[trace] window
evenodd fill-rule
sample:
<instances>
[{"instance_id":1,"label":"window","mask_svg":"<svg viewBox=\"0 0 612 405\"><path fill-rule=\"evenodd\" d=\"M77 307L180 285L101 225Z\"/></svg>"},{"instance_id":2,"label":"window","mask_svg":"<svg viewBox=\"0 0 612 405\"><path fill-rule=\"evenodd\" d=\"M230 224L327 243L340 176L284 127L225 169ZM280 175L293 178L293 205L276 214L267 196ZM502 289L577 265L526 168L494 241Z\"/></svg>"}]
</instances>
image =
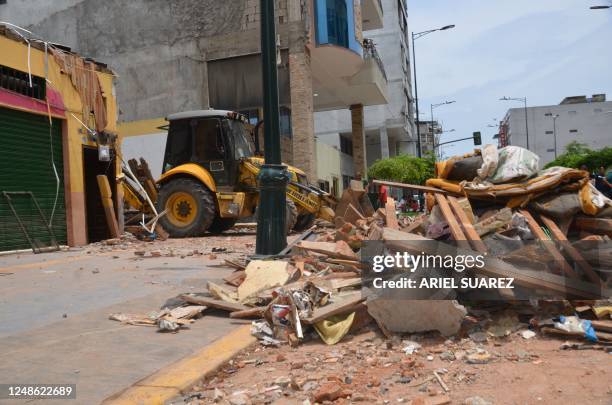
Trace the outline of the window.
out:
<instances>
[{"instance_id":1,"label":"window","mask_svg":"<svg viewBox=\"0 0 612 405\"><path fill-rule=\"evenodd\" d=\"M242 121L234 120L227 120L223 121L228 125L225 128L226 130L231 131L231 135L234 140L234 144L235 158L238 159L245 157L250 157L254 155L254 146L251 142L251 135Z\"/></svg>"},{"instance_id":2,"label":"window","mask_svg":"<svg viewBox=\"0 0 612 405\"><path fill-rule=\"evenodd\" d=\"M548 136L549 135L553 134L553 131L547 131L545 132Z\"/></svg>"},{"instance_id":3,"label":"window","mask_svg":"<svg viewBox=\"0 0 612 405\"><path fill-rule=\"evenodd\" d=\"M32 85L30 87L30 77L28 73L0 65L0 87L19 94L41 100L46 100L46 83L44 78L32 75L31 77Z\"/></svg>"},{"instance_id":4,"label":"window","mask_svg":"<svg viewBox=\"0 0 612 405\"><path fill-rule=\"evenodd\" d=\"M259 119L259 110L257 109L248 109L250 110L245 110L239 111L239 113L247 117L248 120L251 125L255 125L258 123Z\"/></svg>"},{"instance_id":5,"label":"window","mask_svg":"<svg viewBox=\"0 0 612 405\"><path fill-rule=\"evenodd\" d=\"M169 135L167 141L165 155L165 162L163 170L166 172L174 167L190 161L191 157L191 140L189 120L179 120L177 121L171 121Z\"/></svg>"},{"instance_id":6,"label":"window","mask_svg":"<svg viewBox=\"0 0 612 405\"><path fill-rule=\"evenodd\" d=\"M352 177L348 175L343 175L342 177L343 185L343 189L347 189L350 187L350 183L352 179Z\"/></svg>"},{"instance_id":7,"label":"window","mask_svg":"<svg viewBox=\"0 0 612 405\"><path fill-rule=\"evenodd\" d=\"M320 189L325 191L329 193L330 191L330 185L328 181L323 180L319 180L318 182L318 186Z\"/></svg>"},{"instance_id":8,"label":"window","mask_svg":"<svg viewBox=\"0 0 612 405\"><path fill-rule=\"evenodd\" d=\"M288 138L292 138L292 128L291 111L288 107L280 106L280 133Z\"/></svg>"},{"instance_id":9,"label":"window","mask_svg":"<svg viewBox=\"0 0 612 405\"><path fill-rule=\"evenodd\" d=\"M346 0L326 0L327 18L328 38L329 42L348 48L349 47L348 34L348 28L347 9Z\"/></svg>"},{"instance_id":10,"label":"window","mask_svg":"<svg viewBox=\"0 0 612 405\"><path fill-rule=\"evenodd\" d=\"M348 138L349 137L340 136L340 148L341 152L346 154L350 156L353 156L353 146L352 139Z\"/></svg>"},{"instance_id":11,"label":"window","mask_svg":"<svg viewBox=\"0 0 612 405\"><path fill-rule=\"evenodd\" d=\"M197 160L205 162L215 160L225 160L225 150L222 132L220 127L220 123L218 119L214 118L215 119L203 119L198 121L195 131L195 138L194 145L195 149L194 154Z\"/></svg>"}]
</instances>

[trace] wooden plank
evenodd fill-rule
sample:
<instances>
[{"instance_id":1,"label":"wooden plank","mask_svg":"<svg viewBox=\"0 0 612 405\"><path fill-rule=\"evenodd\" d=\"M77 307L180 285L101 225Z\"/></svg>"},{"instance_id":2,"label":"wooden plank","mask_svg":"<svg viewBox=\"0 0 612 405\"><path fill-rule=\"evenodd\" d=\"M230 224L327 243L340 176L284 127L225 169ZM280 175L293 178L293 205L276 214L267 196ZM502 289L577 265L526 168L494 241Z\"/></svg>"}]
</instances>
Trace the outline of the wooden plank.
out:
<instances>
[{"instance_id":1,"label":"wooden plank","mask_svg":"<svg viewBox=\"0 0 612 405\"><path fill-rule=\"evenodd\" d=\"M571 280L562 276L545 272L519 269L511 264L487 255L485 259L485 267L476 271L481 275L497 278L504 278L509 277L514 278L515 284L534 289L541 289L558 293L565 297L569 296L590 299L596 296L606 296L610 291L603 291L600 286L580 280ZM471 254L472 250L459 249L416 234L411 234L386 228L383 229L383 238L387 247L395 251L405 251L409 253L419 255L423 253L440 255L451 254Z\"/></svg>"},{"instance_id":2,"label":"wooden plank","mask_svg":"<svg viewBox=\"0 0 612 405\"><path fill-rule=\"evenodd\" d=\"M471 246L475 250L481 253L485 253L488 249L474 228L472 224L467 215L455 197L449 195L448 200L449 204L456 215L459 219Z\"/></svg>"},{"instance_id":3,"label":"wooden plank","mask_svg":"<svg viewBox=\"0 0 612 405\"><path fill-rule=\"evenodd\" d=\"M98 175L97 180L98 186L100 191L101 199L105 215L111 238L116 238L120 237L119 227L115 213L111 190L107 175Z\"/></svg>"},{"instance_id":4,"label":"wooden plank","mask_svg":"<svg viewBox=\"0 0 612 405\"><path fill-rule=\"evenodd\" d=\"M564 274L572 278L576 279L580 278L578 276L567 262L564 257L554 244L548 238L537 222L529 212L523 209L518 212L526 218L529 228L537 239L544 242L543 244L545 249L552 255L554 260L559 264Z\"/></svg>"},{"instance_id":5,"label":"wooden plank","mask_svg":"<svg viewBox=\"0 0 612 405\"><path fill-rule=\"evenodd\" d=\"M210 297L198 295L183 294L179 296L179 298L189 303L199 305L215 308L230 312L243 311L251 308L244 305L237 303L233 303L221 300Z\"/></svg>"},{"instance_id":6,"label":"wooden plank","mask_svg":"<svg viewBox=\"0 0 612 405\"><path fill-rule=\"evenodd\" d=\"M313 324L321 321L333 316L351 311L355 306L366 299L360 291L344 296L334 296L338 300L335 302L314 310L312 316L301 320L305 324Z\"/></svg>"},{"instance_id":7,"label":"wooden plank","mask_svg":"<svg viewBox=\"0 0 612 405\"><path fill-rule=\"evenodd\" d=\"M352 205L354 204L349 203L345 211L342 216L345 222L352 223L350 224L356 225L357 221L360 220L365 220L365 218L357 208Z\"/></svg>"},{"instance_id":8,"label":"wooden plank","mask_svg":"<svg viewBox=\"0 0 612 405\"><path fill-rule=\"evenodd\" d=\"M599 332L599 331L608 332L612 332L612 320L592 320L591 323L595 330Z\"/></svg>"},{"instance_id":9,"label":"wooden plank","mask_svg":"<svg viewBox=\"0 0 612 405\"><path fill-rule=\"evenodd\" d=\"M573 226L578 229L589 232L599 234L604 234L612 238L612 219L582 217L580 216L575 218Z\"/></svg>"},{"instance_id":10,"label":"wooden plank","mask_svg":"<svg viewBox=\"0 0 612 405\"><path fill-rule=\"evenodd\" d=\"M494 231L503 226L510 223L512 219L512 210L509 208L503 208L503 209L494 214L487 217L478 222L474 226L474 228L481 237L489 233Z\"/></svg>"},{"instance_id":11,"label":"wooden plank","mask_svg":"<svg viewBox=\"0 0 612 405\"><path fill-rule=\"evenodd\" d=\"M243 270L247 267L246 266L234 261L227 259L224 260L224 261L227 265L232 267L238 270Z\"/></svg>"},{"instance_id":12,"label":"wooden plank","mask_svg":"<svg viewBox=\"0 0 612 405\"><path fill-rule=\"evenodd\" d=\"M410 184L394 182L378 180L373 180L373 184L383 185L405 189L415 190L427 192L436 193L444 195L448 195L448 192L437 188L419 185Z\"/></svg>"},{"instance_id":13,"label":"wooden plank","mask_svg":"<svg viewBox=\"0 0 612 405\"><path fill-rule=\"evenodd\" d=\"M568 240L566 236L553 220L543 215L539 215L542 221L554 237L568 254L585 273L590 280L597 284L603 283L601 279L597 274L592 267L584 258L580 253Z\"/></svg>"},{"instance_id":14,"label":"wooden plank","mask_svg":"<svg viewBox=\"0 0 612 405\"><path fill-rule=\"evenodd\" d=\"M584 339L584 332L569 332L562 330L550 327L542 327L541 330L543 333L563 336L574 337L578 339ZM602 340L608 342L612 342L612 334L600 331L596 332L598 340Z\"/></svg>"},{"instance_id":15,"label":"wooden plank","mask_svg":"<svg viewBox=\"0 0 612 405\"><path fill-rule=\"evenodd\" d=\"M257 319L262 318L264 313L268 307L266 306L257 307L251 308L245 310L230 312L230 318L237 319L249 318L253 318Z\"/></svg>"},{"instance_id":16,"label":"wooden plank","mask_svg":"<svg viewBox=\"0 0 612 405\"><path fill-rule=\"evenodd\" d=\"M345 241L339 241L335 243L329 242L321 242L305 241L305 240L299 242L296 247L317 253L323 254L333 258L343 259L357 261L358 257Z\"/></svg>"},{"instance_id":17,"label":"wooden plank","mask_svg":"<svg viewBox=\"0 0 612 405\"><path fill-rule=\"evenodd\" d=\"M338 290L343 288L354 287L360 286L362 282L362 277L354 277L352 278L340 278L318 279L313 279L311 280L315 286L325 289Z\"/></svg>"},{"instance_id":18,"label":"wooden plank","mask_svg":"<svg viewBox=\"0 0 612 405\"><path fill-rule=\"evenodd\" d=\"M395 203L394 199L388 196L385 206L385 214L386 226L393 229L399 230L399 224L397 218Z\"/></svg>"},{"instance_id":19,"label":"wooden plank","mask_svg":"<svg viewBox=\"0 0 612 405\"><path fill-rule=\"evenodd\" d=\"M359 269L363 269L365 267L360 261L356 260L339 259L333 258L326 258L325 261L333 264L344 265L357 268Z\"/></svg>"},{"instance_id":20,"label":"wooden plank","mask_svg":"<svg viewBox=\"0 0 612 405\"><path fill-rule=\"evenodd\" d=\"M470 247L466 237L461 228L454 215L446 197L441 194L434 194L435 198L445 219L449 226L453 238L457 243L458 247L466 249L470 249Z\"/></svg>"},{"instance_id":21,"label":"wooden plank","mask_svg":"<svg viewBox=\"0 0 612 405\"><path fill-rule=\"evenodd\" d=\"M300 236L295 239L290 243L280 252L279 252L278 256L282 256L290 254L293 248L300 242L306 240L315 234L312 228L303 232Z\"/></svg>"},{"instance_id":22,"label":"wooden plank","mask_svg":"<svg viewBox=\"0 0 612 405\"><path fill-rule=\"evenodd\" d=\"M246 277L246 274L244 270L239 270L234 272L228 276L224 277L223 280L228 284L232 286L237 287L243 282Z\"/></svg>"},{"instance_id":23,"label":"wooden plank","mask_svg":"<svg viewBox=\"0 0 612 405\"><path fill-rule=\"evenodd\" d=\"M363 195L359 197L359 202L362 210L364 214L364 216L369 217L373 216L375 212L371 201L369 197L368 193L364 193Z\"/></svg>"}]
</instances>

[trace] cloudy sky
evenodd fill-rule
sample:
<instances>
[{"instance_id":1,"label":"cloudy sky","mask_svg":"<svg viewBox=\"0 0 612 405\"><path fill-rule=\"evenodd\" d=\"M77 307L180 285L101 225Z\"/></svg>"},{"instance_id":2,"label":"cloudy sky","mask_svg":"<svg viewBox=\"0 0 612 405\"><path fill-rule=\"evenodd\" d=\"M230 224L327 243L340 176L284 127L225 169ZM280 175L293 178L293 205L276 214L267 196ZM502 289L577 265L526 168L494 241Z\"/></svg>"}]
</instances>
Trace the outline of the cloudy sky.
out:
<instances>
[{"instance_id":1,"label":"cloudy sky","mask_svg":"<svg viewBox=\"0 0 612 405\"><path fill-rule=\"evenodd\" d=\"M482 131L484 143L493 143L492 136L498 130L486 126L504 117L508 108L522 106L515 102L497 101L501 97L527 97L529 106L558 104L565 96L607 93L608 100L612 100L612 10L589 10L590 5L612 5L612 0L408 0L410 31L419 32L455 23L455 29L430 34L415 41L421 119L430 119L430 104L456 100L455 104L440 107L434 110L434 119L439 119L446 129L456 129L455 133L443 134L442 141L469 136L475 131ZM473 150L472 142L463 142L445 147L444 152L448 156Z\"/></svg>"}]
</instances>

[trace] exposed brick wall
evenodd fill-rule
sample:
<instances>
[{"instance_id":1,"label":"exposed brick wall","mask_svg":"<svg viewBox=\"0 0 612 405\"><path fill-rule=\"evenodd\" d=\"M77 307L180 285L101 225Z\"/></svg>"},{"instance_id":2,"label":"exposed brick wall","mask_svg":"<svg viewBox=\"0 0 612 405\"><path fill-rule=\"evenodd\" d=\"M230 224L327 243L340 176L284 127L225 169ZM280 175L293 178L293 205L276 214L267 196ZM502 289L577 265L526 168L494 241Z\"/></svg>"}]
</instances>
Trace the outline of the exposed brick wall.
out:
<instances>
[{"instance_id":1,"label":"exposed brick wall","mask_svg":"<svg viewBox=\"0 0 612 405\"><path fill-rule=\"evenodd\" d=\"M364 118L364 109L363 105L359 104L350 106L351 113L352 129L353 157L353 162L355 178L366 178L366 159L365 155L366 149L365 141Z\"/></svg>"},{"instance_id":2,"label":"exposed brick wall","mask_svg":"<svg viewBox=\"0 0 612 405\"><path fill-rule=\"evenodd\" d=\"M312 80L312 73L310 63L310 54L306 52L290 53L289 58L291 97L292 125L293 131L293 164L304 171L311 182L316 181L316 148L314 134L314 114Z\"/></svg>"},{"instance_id":3,"label":"exposed brick wall","mask_svg":"<svg viewBox=\"0 0 612 405\"><path fill-rule=\"evenodd\" d=\"M293 158L293 139L286 136L281 136L281 156L282 162L290 165L294 165Z\"/></svg>"},{"instance_id":4,"label":"exposed brick wall","mask_svg":"<svg viewBox=\"0 0 612 405\"><path fill-rule=\"evenodd\" d=\"M254 29L259 29L260 15L260 0L242 0L246 3L244 13L241 19L241 29L242 31ZM294 0L276 0L276 16L278 24L286 24L289 20L288 2Z\"/></svg>"}]
</instances>

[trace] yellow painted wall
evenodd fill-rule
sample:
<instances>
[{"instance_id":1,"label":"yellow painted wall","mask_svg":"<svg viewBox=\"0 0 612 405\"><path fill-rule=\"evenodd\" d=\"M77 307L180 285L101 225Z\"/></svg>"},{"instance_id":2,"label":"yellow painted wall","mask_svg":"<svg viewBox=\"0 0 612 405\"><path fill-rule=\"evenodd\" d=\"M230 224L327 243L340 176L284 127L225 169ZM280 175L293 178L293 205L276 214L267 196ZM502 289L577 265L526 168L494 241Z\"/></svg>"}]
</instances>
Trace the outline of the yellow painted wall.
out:
<instances>
[{"instance_id":1,"label":"yellow painted wall","mask_svg":"<svg viewBox=\"0 0 612 405\"><path fill-rule=\"evenodd\" d=\"M332 146L322 142L318 141L316 142L317 154L317 180L325 180L329 182L330 186L330 193L333 186L333 177L338 178L338 187L339 197L343 191L342 187L341 164L341 160L340 151Z\"/></svg>"},{"instance_id":2,"label":"yellow painted wall","mask_svg":"<svg viewBox=\"0 0 612 405\"><path fill-rule=\"evenodd\" d=\"M85 223L83 166L82 145L97 146L92 142L88 141L83 127L71 114L87 124L90 128L94 127L93 123L83 118L81 100L69 76L61 72L53 56L49 52L48 59L48 78L47 87L59 92L62 96L66 110L63 125L64 141L68 140L68 144L64 146L64 152L68 151L68 156L64 156L65 170L69 173L69 177L66 181L66 189L69 244L82 244L86 242L86 229L81 225ZM0 35L0 64L24 72L28 72L28 47L25 43ZM106 130L117 133L117 106L113 86L113 77L111 73L96 71L103 93L106 99L107 117L108 124ZM30 71L32 75L45 78L45 51L30 47ZM117 173L121 172L120 163L117 163ZM8 104L2 107L15 108ZM121 140L119 138L116 145L120 145ZM40 112L30 111L39 115Z\"/></svg>"},{"instance_id":3,"label":"yellow painted wall","mask_svg":"<svg viewBox=\"0 0 612 405\"><path fill-rule=\"evenodd\" d=\"M127 122L122 122L117 124L118 131L122 138L134 136L146 135L151 134L156 134L161 132L158 128L169 124L164 117L158 118Z\"/></svg>"}]
</instances>

